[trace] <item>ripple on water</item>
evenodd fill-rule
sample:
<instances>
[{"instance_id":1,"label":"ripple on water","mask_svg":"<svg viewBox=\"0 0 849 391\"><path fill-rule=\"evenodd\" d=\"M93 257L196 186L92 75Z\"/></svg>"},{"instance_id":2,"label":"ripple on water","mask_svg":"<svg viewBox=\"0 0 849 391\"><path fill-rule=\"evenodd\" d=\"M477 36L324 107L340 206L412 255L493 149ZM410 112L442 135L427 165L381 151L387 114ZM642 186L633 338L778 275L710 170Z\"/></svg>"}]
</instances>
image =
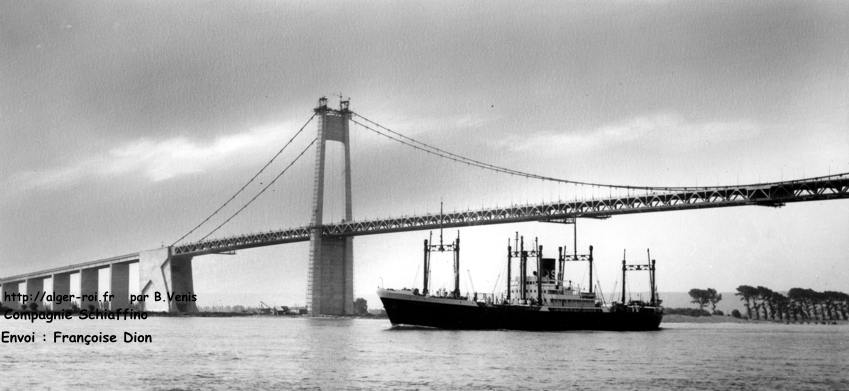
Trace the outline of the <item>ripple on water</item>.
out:
<instances>
[{"instance_id":1,"label":"ripple on water","mask_svg":"<svg viewBox=\"0 0 849 391\"><path fill-rule=\"evenodd\" d=\"M37 349L26 345L5 345L0 360L4 389L117 389L171 390L176 389L248 390L263 389L396 389L404 390L465 388L501 390L528 389L629 389L692 390L725 389L822 390L849 389L846 366L849 361L849 326L746 324L665 324L662 331L646 333L601 332L534 333L503 331L445 331L430 329L391 328L385 320L356 319L315 320L291 318L150 318L131 327L146 330L154 336L154 344L93 346L41 344ZM120 332L128 323L88 321L42 327L47 333L58 327L65 332ZM29 329L27 324L5 322L3 328L17 331Z\"/></svg>"}]
</instances>

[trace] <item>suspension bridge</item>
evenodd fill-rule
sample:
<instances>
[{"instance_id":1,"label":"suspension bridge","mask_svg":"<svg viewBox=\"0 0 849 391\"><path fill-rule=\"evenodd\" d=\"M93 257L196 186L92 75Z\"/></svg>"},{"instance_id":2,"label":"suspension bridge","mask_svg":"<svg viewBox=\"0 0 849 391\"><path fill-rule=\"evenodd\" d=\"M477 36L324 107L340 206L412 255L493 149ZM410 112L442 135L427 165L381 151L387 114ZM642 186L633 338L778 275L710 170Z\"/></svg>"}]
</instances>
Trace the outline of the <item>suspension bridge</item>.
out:
<instances>
[{"instance_id":1,"label":"suspension bridge","mask_svg":"<svg viewBox=\"0 0 849 391\"><path fill-rule=\"evenodd\" d=\"M459 155L407 136L350 110L349 101L341 100L338 110L328 107L326 98L321 98L311 117L266 164L225 202L170 246L2 278L0 284L4 306L20 305L20 299L8 299L18 293L34 297L43 292L45 279L51 279L55 295L69 295L71 274L79 273L80 306L98 305L99 270L109 268L112 298L111 309L130 307L129 264L138 263L140 294L151 296L155 293L184 297L193 293L192 259L200 256L295 242L310 242L307 293L307 305L312 314L350 314L353 310L353 238L357 236L457 227L525 222L562 222L580 218L607 218L613 215L738 206L758 206L779 207L789 203L849 198L849 172L787 181L728 186L638 186L627 184L598 183L546 176L505 167ZM355 221L352 216L350 145L349 128L353 124L409 148L455 162L498 173L544 181L625 191L624 195L560 202L554 202L444 213ZM252 204L312 148L316 148L310 224L267 232L237 235L215 238L211 236ZM314 121L316 136L265 186L232 214L197 240L184 240L202 229L247 189ZM344 149L344 219L336 223L323 223L326 147L328 142L340 142ZM147 311L194 312L198 309L193 301L175 300L163 302L146 301L139 304ZM70 302L52 305L54 310L70 308Z\"/></svg>"}]
</instances>

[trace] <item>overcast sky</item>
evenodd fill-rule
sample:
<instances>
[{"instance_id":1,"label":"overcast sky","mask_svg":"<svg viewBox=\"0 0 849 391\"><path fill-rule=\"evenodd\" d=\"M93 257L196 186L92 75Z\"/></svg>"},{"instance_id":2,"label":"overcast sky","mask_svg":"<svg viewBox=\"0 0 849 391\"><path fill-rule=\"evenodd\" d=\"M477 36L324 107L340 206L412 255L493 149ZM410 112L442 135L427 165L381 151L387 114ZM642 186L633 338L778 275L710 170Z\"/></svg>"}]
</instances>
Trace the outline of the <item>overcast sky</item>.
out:
<instances>
[{"instance_id":1,"label":"overcast sky","mask_svg":"<svg viewBox=\"0 0 849 391\"><path fill-rule=\"evenodd\" d=\"M9 275L148 249L173 242L228 198L305 122L320 96L350 96L352 109L391 128L470 157L521 170L580 180L648 185L711 185L786 179L849 171L849 5L844 2L585 2L405 2L76 2L26 1L0 4L0 275ZM623 248L641 261L648 246L659 263L658 288L681 292L697 286L731 290L742 283L782 290L797 286L846 291L849 278L849 200L789 205L781 209L752 207L625 216L579 223L579 246L595 245L603 290L613 290ZM604 195L597 191L491 174L417 153L352 125L354 217L361 219L438 211L441 199L449 210ZM238 252L236 256L206 256L195 259L195 285L201 303L303 303L306 284L307 243ZM376 306L375 286L401 287L419 283L420 245L426 231L355 239L355 293ZM571 238L569 227L529 223L464 229L463 264L463 285L490 292L503 268L505 238L517 230L552 249ZM298 163L254 205L221 230L221 235L307 225L313 160L312 154ZM327 219L340 220L341 156L331 152L327 168L338 177L328 183ZM311 139L303 136L260 181L265 183ZM448 284L449 260L443 272L434 269L435 284Z\"/></svg>"}]
</instances>

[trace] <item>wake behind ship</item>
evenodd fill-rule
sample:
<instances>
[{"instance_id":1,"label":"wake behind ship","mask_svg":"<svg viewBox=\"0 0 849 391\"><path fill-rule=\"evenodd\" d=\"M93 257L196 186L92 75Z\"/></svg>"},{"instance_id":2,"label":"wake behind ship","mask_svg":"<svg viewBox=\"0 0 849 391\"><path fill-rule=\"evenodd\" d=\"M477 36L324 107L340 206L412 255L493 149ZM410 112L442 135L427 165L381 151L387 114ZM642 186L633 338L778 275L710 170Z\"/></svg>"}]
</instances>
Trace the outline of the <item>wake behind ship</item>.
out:
<instances>
[{"instance_id":1,"label":"wake behind ship","mask_svg":"<svg viewBox=\"0 0 849 391\"><path fill-rule=\"evenodd\" d=\"M585 261L589 263L591 282L593 261L591 245L588 254L567 255L560 247L557 259L542 257L542 246L536 245L530 250L524 250L524 241L517 236L514 248L508 242L507 271L508 290L501 296L477 294L462 296L459 289L459 237L451 244L430 245L425 239L423 289L404 290L379 289L377 293L393 326L405 325L452 329L502 329L525 330L610 330L631 331L658 330L664 312L656 293L655 278L655 261L650 259L647 264L629 265L622 261L623 281L621 302L604 304L591 289L583 293L564 280L564 267L566 262ZM431 294L428 289L430 252L454 252L454 290L450 292L443 290ZM632 270L649 271L650 301L625 301L625 273ZM518 276L512 279L511 272L514 259L518 259ZM536 260L536 270L528 276L528 259Z\"/></svg>"}]
</instances>

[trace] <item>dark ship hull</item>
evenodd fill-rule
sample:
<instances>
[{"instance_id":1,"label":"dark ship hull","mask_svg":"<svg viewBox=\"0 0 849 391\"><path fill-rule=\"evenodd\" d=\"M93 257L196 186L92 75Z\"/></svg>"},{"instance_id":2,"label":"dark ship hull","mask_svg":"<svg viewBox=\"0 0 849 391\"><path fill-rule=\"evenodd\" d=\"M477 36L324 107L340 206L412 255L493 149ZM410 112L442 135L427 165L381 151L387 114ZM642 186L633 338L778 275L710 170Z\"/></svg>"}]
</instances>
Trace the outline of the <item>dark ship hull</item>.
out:
<instances>
[{"instance_id":1,"label":"dark ship hull","mask_svg":"<svg viewBox=\"0 0 849 391\"><path fill-rule=\"evenodd\" d=\"M485 304L464 299L446 298L416 295L408 291L379 290L378 294L391 323L396 325L424 326L445 329L500 329L549 331L570 330L600 330L635 331L658 330L662 319L662 309L655 307L621 306L610 308L583 308L579 309L508 304Z\"/></svg>"}]
</instances>

